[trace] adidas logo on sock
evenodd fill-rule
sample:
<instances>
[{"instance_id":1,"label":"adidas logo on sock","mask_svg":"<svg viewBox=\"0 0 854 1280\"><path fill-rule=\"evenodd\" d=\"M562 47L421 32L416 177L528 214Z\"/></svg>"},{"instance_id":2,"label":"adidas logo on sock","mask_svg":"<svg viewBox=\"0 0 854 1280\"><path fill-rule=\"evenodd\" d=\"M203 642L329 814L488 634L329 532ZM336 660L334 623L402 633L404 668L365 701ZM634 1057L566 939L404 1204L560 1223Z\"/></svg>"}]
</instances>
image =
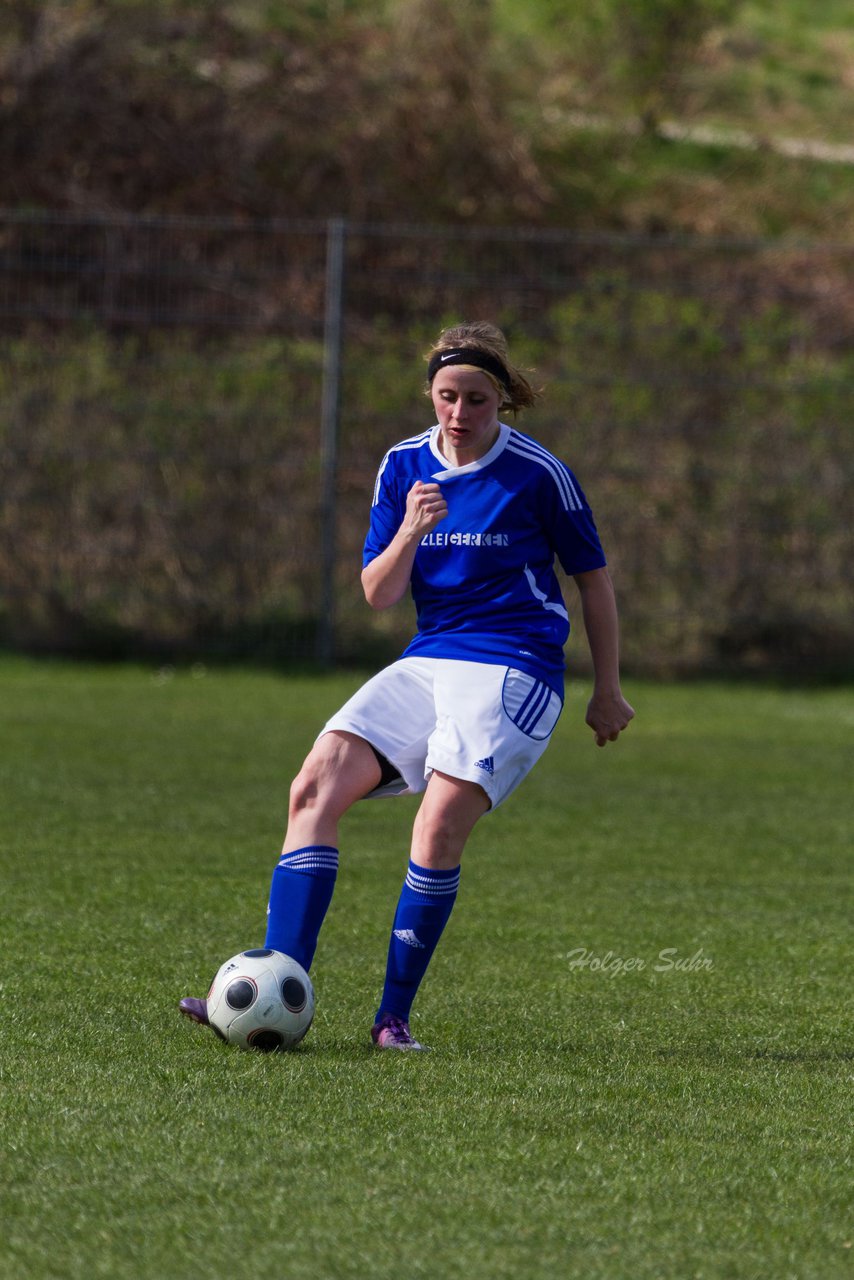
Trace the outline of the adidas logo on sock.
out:
<instances>
[{"instance_id":1,"label":"adidas logo on sock","mask_svg":"<svg viewBox=\"0 0 854 1280\"><path fill-rule=\"evenodd\" d=\"M396 929L392 931L396 938L407 945L415 948L424 949L424 944L418 939L416 933L411 929Z\"/></svg>"},{"instance_id":2,"label":"adidas logo on sock","mask_svg":"<svg viewBox=\"0 0 854 1280\"><path fill-rule=\"evenodd\" d=\"M494 758L490 756L482 759L475 762L475 767L482 769L490 775L494 775Z\"/></svg>"}]
</instances>

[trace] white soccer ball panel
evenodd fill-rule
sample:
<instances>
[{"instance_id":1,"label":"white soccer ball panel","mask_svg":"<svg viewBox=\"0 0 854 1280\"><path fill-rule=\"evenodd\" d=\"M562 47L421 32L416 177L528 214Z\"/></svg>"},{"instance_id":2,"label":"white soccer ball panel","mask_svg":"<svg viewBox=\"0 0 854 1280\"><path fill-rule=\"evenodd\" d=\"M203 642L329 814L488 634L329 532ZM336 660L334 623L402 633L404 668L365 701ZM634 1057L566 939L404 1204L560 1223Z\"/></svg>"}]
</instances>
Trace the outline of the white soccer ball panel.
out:
<instances>
[{"instance_id":1,"label":"white soccer ball panel","mask_svg":"<svg viewBox=\"0 0 854 1280\"><path fill-rule=\"evenodd\" d=\"M307 973L293 958L268 948L242 953L226 961L217 972L208 994L208 1016L212 1027L222 1038L243 1048L252 1048L268 1051L293 1047L304 1037L313 1019L315 1004L313 988Z\"/></svg>"}]
</instances>

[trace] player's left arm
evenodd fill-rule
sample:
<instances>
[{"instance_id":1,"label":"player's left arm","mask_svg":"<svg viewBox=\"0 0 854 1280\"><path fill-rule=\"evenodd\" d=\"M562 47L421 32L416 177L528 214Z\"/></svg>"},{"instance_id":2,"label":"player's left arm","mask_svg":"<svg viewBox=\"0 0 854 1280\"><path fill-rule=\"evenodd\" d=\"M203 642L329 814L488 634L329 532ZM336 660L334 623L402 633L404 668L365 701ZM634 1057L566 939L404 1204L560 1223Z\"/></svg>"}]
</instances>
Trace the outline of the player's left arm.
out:
<instances>
[{"instance_id":1,"label":"player's left arm","mask_svg":"<svg viewBox=\"0 0 854 1280\"><path fill-rule=\"evenodd\" d=\"M594 690L587 709L586 722L594 732L596 745L601 747L616 740L634 717L634 710L622 694L620 686L619 659L619 624L615 593L607 568L603 567L573 575L580 594L584 624L594 669Z\"/></svg>"}]
</instances>

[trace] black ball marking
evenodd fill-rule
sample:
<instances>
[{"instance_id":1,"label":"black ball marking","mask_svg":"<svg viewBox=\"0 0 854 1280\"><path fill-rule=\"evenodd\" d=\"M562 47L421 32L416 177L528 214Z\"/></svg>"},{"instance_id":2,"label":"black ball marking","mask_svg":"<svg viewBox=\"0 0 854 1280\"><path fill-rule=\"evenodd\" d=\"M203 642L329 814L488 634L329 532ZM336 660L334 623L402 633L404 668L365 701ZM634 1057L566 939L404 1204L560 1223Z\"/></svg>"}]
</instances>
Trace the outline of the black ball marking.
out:
<instances>
[{"instance_id":1,"label":"black ball marking","mask_svg":"<svg viewBox=\"0 0 854 1280\"><path fill-rule=\"evenodd\" d=\"M225 993L225 999L228 1006L235 1010L244 1010L249 1008L257 997L257 988L254 982L246 978L238 978L229 985Z\"/></svg>"},{"instance_id":2,"label":"black ball marking","mask_svg":"<svg viewBox=\"0 0 854 1280\"><path fill-rule=\"evenodd\" d=\"M282 1000L288 1010L294 1013L300 1012L305 1006L307 1002L307 993L303 984L298 978L292 976L285 979L282 984Z\"/></svg>"},{"instance_id":3,"label":"black ball marking","mask_svg":"<svg viewBox=\"0 0 854 1280\"><path fill-rule=\"evenodd\" d=\"M283 1048L284 1038L277 1030L261 1028L254 1031L247 1038L247 1042L252 1048L262 1052L274 1052Z\"/></svg>"}]
</instances>

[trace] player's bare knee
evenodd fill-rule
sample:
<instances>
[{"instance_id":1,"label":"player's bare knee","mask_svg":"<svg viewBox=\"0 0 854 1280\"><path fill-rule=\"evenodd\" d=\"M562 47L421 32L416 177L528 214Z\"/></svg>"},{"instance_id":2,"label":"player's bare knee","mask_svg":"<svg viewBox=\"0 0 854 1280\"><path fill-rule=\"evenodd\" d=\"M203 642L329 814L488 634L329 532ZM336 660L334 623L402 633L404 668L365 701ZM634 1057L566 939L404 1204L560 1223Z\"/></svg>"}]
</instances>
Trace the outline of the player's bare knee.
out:
<instances>
[{"instance_id":1,"label":"player's bare knee","mask_svg":"<svg viewBox=\"0 0 854 1280\"><path fill-rule=\"evenodd\" d=\"M290 788L289 801L289 818L293 818L305 812L318 806L320 791L318 777L308 760L300 772L293 781Z\"/></svg>"},{"instance_id":2,"label":"player's bare knee","mask_svg":"<svg viewBox=\"0 0 854 1280\"><path fill-rule=\"evenodd\" d=\"M414 833L414 848L423 864L435 868L441 868L458 865L465 842L471 826L460 824L451 814L441 811L424 813L423 811L417 816Z\"/></svg>"},{"instance_id":3,"label":"player's bare knee","mask_svg":"<svg viewBox=\"0 0 854 1280\"><path fill-rule=\"evenodd\" d=\"M334 758L330 759L330 745L334 749L334 745L322 738L312 749L292 783L290 790L290 809L292 813L299 813L322 806L325 800L334 790L334 780L336 771Z\"/></svg>"},{"instance_id":4,"label":"player's bare knee","mask_svg":"<svg viewBox=\"0 0 854 1280\"><path fill-rule=\"evenodd\" d=\"M315 745L292 784L290 791L289 815L291 819L307 813L340 817L354 802L370 792L379 783L380 769L373 753L366 743L352 735L329 733L322 736Z\"/></svg>"}]
</instances>

